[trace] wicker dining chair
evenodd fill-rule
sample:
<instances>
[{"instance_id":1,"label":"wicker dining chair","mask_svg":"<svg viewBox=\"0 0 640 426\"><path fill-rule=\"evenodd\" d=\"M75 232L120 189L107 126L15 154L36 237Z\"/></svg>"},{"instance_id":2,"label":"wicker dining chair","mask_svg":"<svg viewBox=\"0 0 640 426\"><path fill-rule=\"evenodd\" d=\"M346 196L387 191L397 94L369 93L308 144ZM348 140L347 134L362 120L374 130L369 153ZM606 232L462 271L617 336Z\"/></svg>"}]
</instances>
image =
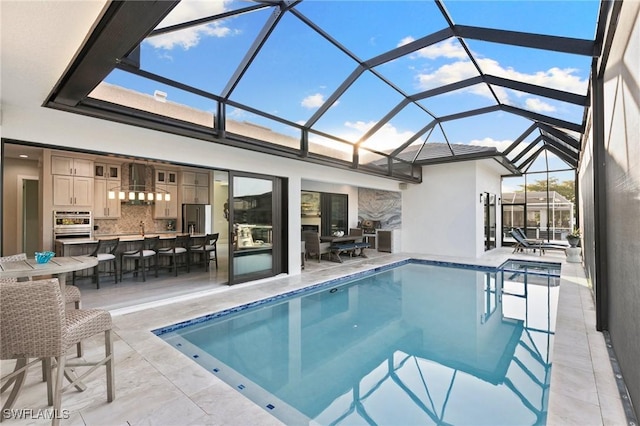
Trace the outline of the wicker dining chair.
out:
<instances>
[{"instance_id":1,"label":"wicker dining chair","mask_svg":"<svg viewBox=\"0 0 640 426\"><path fill-rule=\"evenodd\" d=\"M69 310L65 309L58 279L51 279L22 282L0 282L0 360L16 359L16 367L13 372L1 378L0 382L13 379L13 387L2 409L9 410L13 407L24 383L28 367L42 358L46 366L48 403L53 406L54 413L60 413L62 394L72 386L77 388L82 384L82 380L103 364L106 368L107 401L112 402L115 397L114 375L115 369L113 356L112 321L110 312L100 309L87 309ZM68 349L84 340L101 333L105 334L105 357L97 362L66 363ZM78 367L91 367L79 376L75 376ZM63 388L62 386L65 375L73 380ZM58 425L60 420L59 415L53 418L52 425ZM74 376L68 376L67 368L74 368ZM55 367L56 377L54 382L52 374ZM29 363L28 358L37 358ZM52 367L54 357L56 366Z\"/></svg>"},{"instance_id":2,"label":"wicker dining chair","mask_svg":"<svg viewBox=\"0 0 640 426\"><path fill-rule=\"evenodd\" d=\"M73 303L75 309L81 309L81 293L79 288L74 285L65 285L64 289L65 293L65 298L64 296L65 303ZM27 260L27 253L20 253L13 255L0 257L0 262L9 261L22 261ZM77 356L82 358L83 352L81 343L78 343L77 348ZM0 282L16 282L19 280L16 278L2 278ZM32 280L29 276L28 280L31 281Z\"/></svg>"},{"instance_id":3,"label":"wicker dining chair","mask_svg":"<svg viewBox=\"0 0 640 426\"><path fill-rule=\"evenodd\" d=\"M314 231L303 231L302 234L303 239L305 242L306 253L308 258L310 257L317 256L318 258L319 263L323 254L331 254L330 245L332 244L328 242L321 242L319 233Z\"/></svg>"}]
</instances>

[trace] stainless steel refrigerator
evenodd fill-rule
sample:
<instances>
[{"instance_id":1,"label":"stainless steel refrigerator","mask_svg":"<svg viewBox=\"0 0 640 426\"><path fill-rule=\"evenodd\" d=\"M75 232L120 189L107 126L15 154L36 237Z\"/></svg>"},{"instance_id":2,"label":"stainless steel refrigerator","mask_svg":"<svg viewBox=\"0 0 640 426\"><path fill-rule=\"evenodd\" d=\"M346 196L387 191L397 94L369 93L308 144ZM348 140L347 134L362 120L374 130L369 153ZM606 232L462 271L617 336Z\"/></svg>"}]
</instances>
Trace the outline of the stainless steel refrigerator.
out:
<instances>
[{"instance_id":1,"label":"stainless steel refrigerator","mask_svg":"<svg viewBox=\"0 0 640 426\"><path fill-rule=\"evenodd\" d=\"M182 204L182 232L192 234L206 234L211 233L212 227L212 206L203 204Z\"/></svg>"}]
</instances>

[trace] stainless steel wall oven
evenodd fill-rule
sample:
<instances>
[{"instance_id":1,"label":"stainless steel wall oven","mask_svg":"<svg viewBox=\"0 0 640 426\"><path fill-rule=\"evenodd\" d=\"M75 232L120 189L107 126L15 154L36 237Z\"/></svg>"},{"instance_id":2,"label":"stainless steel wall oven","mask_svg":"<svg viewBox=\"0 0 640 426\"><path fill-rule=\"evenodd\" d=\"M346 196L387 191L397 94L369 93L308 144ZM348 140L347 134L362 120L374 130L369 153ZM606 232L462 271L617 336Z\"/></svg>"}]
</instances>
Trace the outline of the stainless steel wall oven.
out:
<instances>
[{"instance_id":1,"label":"stainless steel wall oven","mask_svg":"<svg viewBox=\"0 0 640 426\"><path fill-rule=\"evenodd\" d=\"M92 215L91 211L54 211L53 214L54 225L53 227L54 239L67 238L91 238L93 229Z\"/></svg>"}]
</instances>

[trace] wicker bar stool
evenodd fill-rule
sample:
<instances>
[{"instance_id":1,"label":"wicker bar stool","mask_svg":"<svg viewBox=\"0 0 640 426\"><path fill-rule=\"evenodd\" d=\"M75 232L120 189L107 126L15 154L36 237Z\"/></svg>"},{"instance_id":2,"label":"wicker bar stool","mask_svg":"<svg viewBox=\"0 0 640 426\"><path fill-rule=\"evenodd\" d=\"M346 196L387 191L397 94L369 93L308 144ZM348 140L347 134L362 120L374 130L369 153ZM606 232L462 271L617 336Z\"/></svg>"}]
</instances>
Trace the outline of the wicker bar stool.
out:
<instances>
[{"instance_id":1,"label":"wicker bar stool","mask_svg":"<svg viewBox=\"0 0 640 426\"><path fill-rule=\"evenodd\" d=\"M74 285L65 285L64 292L65 290L65 303L73 303L75 309L81 309L81 293L79 288ZM9 261L23 261L28 259L26 253L21 253L17 254L3 257L0 257L0 262ZM82 358L82 347L81 343L78 343L77 348L77 356ZM19 280L15 278L7 278L3 279L0 279L0 282L16 282ZM31 278L28 279L31 281Z\"/></svg>"},{"instance_id":2,"label":"wicker bar stool","mask_svg":"<svg viewBox=\"0 0 640 426\"><path fill-rule=\"evenodd\" d=\"M60 413L62 394L72 386L81 388L83 379L103 364L106 368L107 401L111 403L115 399L113 345L111 333L112 325L111 315L108 311L100 309L65 310L58 279L49 279L23 282L4 282L0 283L0 351L0 360L16 359L16 367L13 372L1 378L0 381L13 380L13 387L2 409L7 410L12 408L22 388L28 367L41 359L45 361L47 377L47 392L49 405L53 405L53 413ZM68 349L84 340L101 333L105 333L105 357L97 362L66 363ZM70 367L91 367L79 376L69 376L65 370ZM65 375L74 380L64 387L62 386ZM58 426L60 419L58 414L53 419L52 424ZM53 381L52 372L55 367L57 378ZM56 366L53 368L52 358L56 358ZM29 357L37 360L28 362Z\"/></svg>"}]
</instances>

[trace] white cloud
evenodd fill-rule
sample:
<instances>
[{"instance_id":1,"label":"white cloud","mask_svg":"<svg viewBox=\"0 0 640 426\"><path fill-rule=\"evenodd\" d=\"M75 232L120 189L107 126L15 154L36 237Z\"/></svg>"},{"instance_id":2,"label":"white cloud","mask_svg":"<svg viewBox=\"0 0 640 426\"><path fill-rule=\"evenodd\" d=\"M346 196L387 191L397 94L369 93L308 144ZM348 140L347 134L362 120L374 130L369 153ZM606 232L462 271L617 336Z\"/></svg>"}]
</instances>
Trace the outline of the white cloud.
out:
<instances>
[{"instance_id":1,"label":"white cloud","mask_svg":"<svg viewBox=\"0 0 640 426\"><path fill-rule=\"evenodd\" d=\"M368 139L363 142L362 146L372 149L382 151L388 151L394 149L399 145L405 142L416 134L414 131L400 131L390 123L386 123ZM349 122L344 123L346 128L354 129L354 132L344 132L339 136L346 140L356 142L365 133L374 126L378 122L374 121L365 122L363 121Z\"/></svg>"},{"instance_id":2,"label":"white cloud","mask_svg":"<svg viewBox=\"0 0 640 426\"><path fill-rule=\"evenodd\" d=\"M420 58L435 59L442 57L460 59L466 59L468 56L465 51L456 39L451 38L435 44L421 49L415 52L415 56Z\"/></svg>"},{"instance_id":3,"label":"white cloud","mask_svg":"<svg viewBox=\"0 0 640 426\"><path fill-rule=\"evenodd\" d=\"M432 59L436 59L441 57L450 58L463 59L468 57L465 51L455 38L450 38L443 41L423 48L413 53L411 57L413 59L423 58ZM416 40L411 36L407 36L400 41L397 45L397 47L403 46Z\"/></svg>"},{"instance_id":4,"label":"white cloud","mask_svg":"<svg viewBox=\"0 0 640 426\"><path fill-rule=\"evenodd\" d=\"M554 67L546 71L540 71L530 74L519 72L511 68L504 68L495 60L484 58L478 60L478 64L484 73L540 86L553 88L574 93L585 93L589 82L575 75L576 70L571 68L563 69ZM475 66L469 61L457 61L443 65L431 73L423 72L416 75L418 89L426 90L478 76ZM510 104L514 103L510 97L517 97L528 96L529 94L506 89L502 87L493 85L494 92L503 103ZM527 99L525 103L529 109L542 112L548 112L556 110L553 106L538 99ZM480 84L461 90L460 92L472 93L481 96L493 98L492 94L487 90L486 85Z\"/></svg>"},{"instance_id":5,"label":"white cloud","mask_svg":"<svg viewBox=\"0 0 640 426\"><path fill-rule=\"evenodd\" d=\"M301 105L306 108L311 109L318 108L324 104L326 100L323 95L319 93L315 93L317 94L307 96L302 100ZM336 100L331 106L331 108L335 107L335 106L339 105L340 101Z\"/></svg>"},{"instance_id":6,"label":"white cloud","mask_svg":"<svg viewBox=\"0 0 640 426\"><path fill-rule=\"evenodd\" d=\"M553 106L544 102L538 98L529 98L525 100L526 108L537 112L552 112L557 109Z\"/></svg>"},{"instance_id":7,"label":"white cloud","mask_svg":"<svg viewBox=\"0 0 640 426\"><path fill-rule=\"evenodd\" d=\"M478 75L478 72L470 61L459 61L448 64L442 66L432 73L420 73L417 75L418 85L420 89L425 90L467 79Z\"/></svg>"},{"instance_id":8,"label":"white cloud","mask_svg":"<svg viewBox=\"0 0 640 426\"><path fill-rule=\"evenodd\" d=\"M158 28L162 28L189 21L219 14L226 11L226 4L231 2L229 1L212 1L190 0L182 0L176 6L165 18L158 26Z\"/></svg>"},{"instance_id":9,"label":"white cloud","mask_svg":"<svg viewBox=\"0 0 640 426\"><path fill-rule=\"evenodd\" d=\"M586 93L588 85L588 80L583 80L575 74L577 70L573 68L568 68L562 69L553 67L545 71L540 71L530 74L519 72L510 67L506 68L502 67L497 61L490 59L484 58L477 61L484 73L545 87L553 88L574 93Z\"/></svg>"},{"instance_id":10,"label":"white cloud","mask_svg":"<svg viewBox=\"0 0 640 426\"><path fill-rule=\"evenodd\" d=\"M182 47L185 51L197 45L203 37L216 37L220 38L228 36L234 32L230 28L221 26L219 23L212 23L210 24L202 25L185 29L148 38L145 41L155 48L160 49L171 50L177 46Z\"/></svg>"},{"instance_id":11,"label":"white cloud","mask_svg":"<svg viewBox=\"0 0 640 426\"><path fill-rule=\"evenodd\" d=\"M318 108L323 105L324 101L325 103L324 95L317 93L316 94L308 96L303 99L301 103L302 106L309 109Z\"/></svg>"},{"instance_id":12,"label":"white cloud","mask_svg":"<svg viewBox=\"0 0 640 426\"><path fill-rule=\"evenodd\" d=\"M400 41L397 45L397 47L400 47L415 41L415 37L414 39L412 36L408 36L404 38L400 40Z\"/></svg>"},{"instance_id":13,"label":"white cloud","mask_svg":"<svg viewBox=\"0 0 640 426\"><path fill-rule=\"evenodd\" d=\"M236 120L241 121L247 118L247 113L243 110L237 108L233 108L229 110L228 109L227 114L226 114L228 118L231 118Z\"/></svg>"},{"instance_id":14,"label":"white cloud","mask_svg":"<svg viewBox=\"0 0 640 426\"><path fill-rule=\"evenodd\" d=\"M482 139L475 139L470 141L469 145L488 147L495 147L501 152L508 148L513 142L512 140L495 140L489 137L486 137Z\"/></svg>"},{"instance_id":15,"label":"white cloud","mask_svg":"<svg viewBox=\"0 0 640 426\"><path fill-rule=\"evenodd\" d=\"M197 45L203 37L226 37L236 32L218 22L217 22L197 26L149 38L144 41L155 48L160 49L170 50L178 46L187 50ZM216 15L226 10L225 4L229 1L212 1L182 0L158 26L158 28L162 28L204 17Z\"/></svg>"}]
</instances>

